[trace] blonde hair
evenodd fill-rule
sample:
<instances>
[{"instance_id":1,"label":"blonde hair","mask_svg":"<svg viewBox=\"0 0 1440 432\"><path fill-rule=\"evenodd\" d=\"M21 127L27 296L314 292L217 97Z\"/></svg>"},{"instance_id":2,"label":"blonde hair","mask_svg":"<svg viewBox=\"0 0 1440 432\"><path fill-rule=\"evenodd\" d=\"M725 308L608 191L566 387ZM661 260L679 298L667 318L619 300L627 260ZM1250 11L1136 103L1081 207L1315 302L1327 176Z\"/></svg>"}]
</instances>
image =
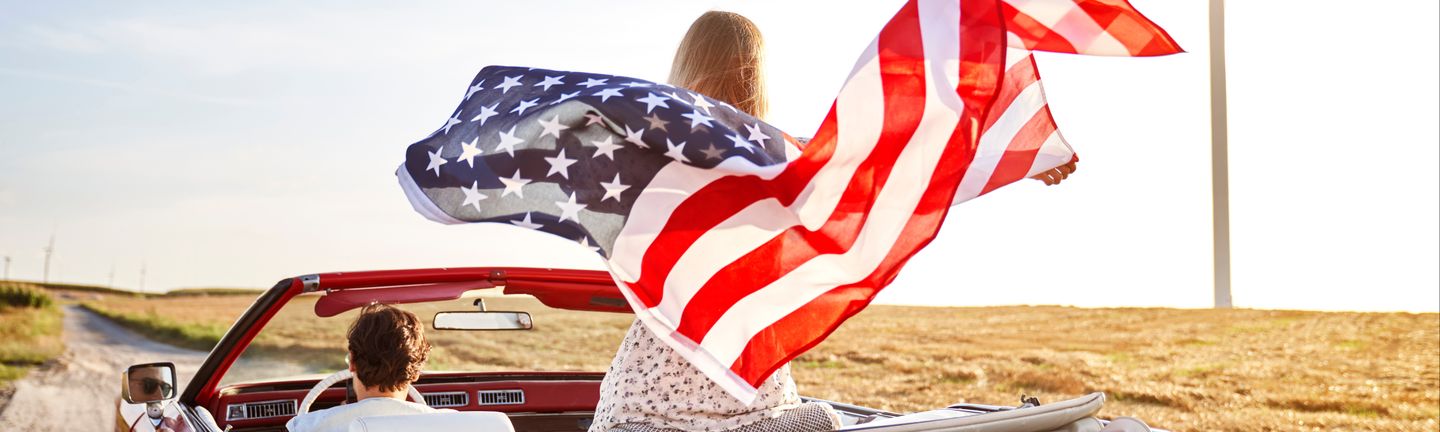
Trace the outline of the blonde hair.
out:
<instances>
[{"instance_id":1,"label":"blonde hair","mask_svg":"<svg viewBox=\"0 0 1440 432\"><path fill-rule=\"evenodd\" d=\"M721 100L757 118L764 118L768 113L768 103L762 68L763 40L757 26L747 18L733 12L709 11L697 18L680 42L673 61L669 79L670 84L690 89L715 99Z\"/></svg>"}]
</instances>

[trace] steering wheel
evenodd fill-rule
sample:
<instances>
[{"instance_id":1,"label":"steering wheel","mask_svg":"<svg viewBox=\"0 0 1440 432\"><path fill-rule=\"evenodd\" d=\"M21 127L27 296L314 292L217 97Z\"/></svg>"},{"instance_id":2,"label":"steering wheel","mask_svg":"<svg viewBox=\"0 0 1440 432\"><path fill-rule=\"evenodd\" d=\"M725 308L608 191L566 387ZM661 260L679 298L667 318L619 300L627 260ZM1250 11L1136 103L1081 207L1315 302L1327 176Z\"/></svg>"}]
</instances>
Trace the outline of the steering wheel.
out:
<instances>
[{"instance_id":1,"label":"steering wheel","mask_svg":"<svg viewBox=\"0 0 1440 432\"><path fill-rule=\"evenodd\" d=\"M345 369L334 373L319 381L305 396L298 409L299 414L309 413L312 405L322 392L337 383L352 378L352 371ZM422 394L415 389L413 385L407 385L407 392L410 399L414 402L424 405L427 405Z\"/></svg>"}]
</instances>

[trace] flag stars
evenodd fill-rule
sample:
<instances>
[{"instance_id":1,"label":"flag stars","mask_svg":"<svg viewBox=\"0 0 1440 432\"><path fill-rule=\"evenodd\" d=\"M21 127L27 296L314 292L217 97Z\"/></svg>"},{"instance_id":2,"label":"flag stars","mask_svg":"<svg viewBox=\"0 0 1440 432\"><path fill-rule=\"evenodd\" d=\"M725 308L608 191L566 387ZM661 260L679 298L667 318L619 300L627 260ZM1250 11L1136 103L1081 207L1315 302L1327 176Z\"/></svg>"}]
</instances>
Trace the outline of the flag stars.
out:
<instances>
[{"instance_id":1,"label":"flag stars","mask_svg":"<svg viewBox=\"0 0 1440 432\"><path fill-rule=\"evenodd\" d=\"M647 92L647 97L636 99L639 102L645 103L647 106L646 113L648 114L652 112L654 108L658 106L662 108L670 108L666 102L666 101L671 99Z\"/></svg>"},{"instance_id":2,"label":"flag stars","mask_svg":"<svg viewBox=\"0 0 1440 432\"><path fill-rule=\"evenodd\" d=\"M588 78L585 82L578 84L584 86L588 89L593 87L602 85L606 85L608 79L602 79Z\"/></svg>"},{"instance_id":3,"label":"flag stars","mask_svg":"<svg viewBox=\"0 0 1440 432\"><path fill-rule=\"evenodd\" d=\"M523 75L521 76L505 77L503 83L494 88L502 90L502 94L507 93L510 88L513 87L522 85L520 79Z\"/></svg>"},{"instance_id":4,"label":"flag stars","mask_svg":"<svg viewBox=\"0 0 1440 432\"><path fill-rule=\"evenodd\" d=\"M564 85L563 78L566 76L561 76L551 77L549 76L545 77L544 80L539 83L532 85L538 87L543 87L543 90L548 91L551 86L556 85Z\"/></svg>"},{"instance_id":5,"label":"flag stars","mask_svg":"<svg viewBox=\"0 0 1440 432\"><path fill-rule=\"evenodd\" d=\"M699 151L705 155L706 160L719 160L723 159L724 150L716 147L712 143L706 148Z\"/></svg>"},{"instance_id":6,"label":"flag stars","mask_svg":"<svg viewBox=\"0 0 1440 432\"><path fill-rule=\"evenodd\" d=\"M640 148L650 148L643 140L643 133L645 130L644 126L637 130L631 130L627 124L625 127L626 133L625 131L626 136L624 140L633 144Z\"/></svg>"},{"instance_id":7,"label":"flag stars","mask_svg":"<svg viewBox=\"0 0 1440 432\"><path fill-rule=\"evenodd\" d=\"M482 127L487 119L499 114L495 109L499 105L498 101L497 103L489 107L481 106L481 112L469 121L479 121Z\"/></svg>"},{"instance_id":8,"label":"flag stars","mask_svg":"<svg viewBox=\"0 0 1440 432\"><path fill-rule=\"evenodd\" d=\"M485 89L482 86L485 80L481 80L481 81L470 87L469 88L465 97L466 101L475 93Z\"/></svg>"},{"instance_id":9,"label":"flag stars","mask_svg":"<svg viewBox=\"0 0 1440 432\"><path fill-rule=\"evenodd\" d=\"M630 187L630 185L626 185L621 182L619 173L617 172L614 178L611 182L600 182L601 186L605 189L605 193L600 201L603 202L609 199L613 199L619 202L624 203L621 194Z\"/></svg>"},{"instance_id":10,"label":"flag stars","mask_svg":"<svg viewBox=\"0 0 1440 432\"><path fill-rule=\"evenodd\" d=\"M587 237L582 236L578 241L578 245L592 252L599 253L599 247L590 244Z\"/></svg>"},{"instance_id":11,"label":"flag stars","mask_svg":"<svg viewBox=\"0 0 1440 432\"><path fill-rule=\"evenodd\" d=\"M568 126L564 126L559 120L559 115L557 115L549 121L536 120L542 126L543 130L539 136L551 135L557 139L560 138L560 132L569 128Z\"/></svg>"},{"instance_id":12,"label":"flag stars","mask_svg":"<svg viewBox=\"0 0 1440 432\"><path fill-rule=\"evenodd\" d=\"M443 134L448 135L448 131L455 125L461 123L459 117L463 109L456 111L452 117L447 119L445 126L443 128Z\"/></svg>"},{"instance_id":13,"label":"flag stars","mask_svg":"<svg viewBox=\"0 0 1440 432\"><path fill-rule=\"evenodd\" d=\"M702 96L698 94L694 94L694 101L692 104L695 108L699 110L703 110L707 115L710 114L709 109L715 107L715 105L711 103Z\"/></svg>"},{"instance_id":14,"label":"flag stars","mask_svg":"<svg viewBox=\"0 0 1440 432\"><path fill-rule=\"evenodd\" d=\"M613 135L606 135L604 140L590 142L597 147L597 152L591 157L597 158L603 155L615 161L614 151L623 147L619 144L615 143Z\"/></svg>"},{"instance_id":15,"label":"flag stars","mask_svg":"<svg viewBox=\"0 0 1440 432\"><path fill-rule=\"evenodd\" d=\"M632 88L639 87L649 87L652 85L650 84L638 82L629 82L624 84L624 86Z\"/></svg>"},{"instance_id":16,"label":"flag stars","mask_svg":"<svg viewBox=\"0 0 1440 432\"><path fill-rule=\"evenodd\" d=\"M538 102L539 98L535 98L528 101L521 101L519 105L515 108L510 111L510 113L515 114L523 115L523 112L527 109L538 105L537 100Z\"/></svg>"},{"instance_id":17,"label":"flag stars","mask_svg":"<svg viewBox=\"0 0 1440 432\"><path fill-rule=\"evenodd\" d=\"M750 135L747 139L758 143L763 146L765 140L771 139L771 137L763 133L762 129L760 128L758 124L752 126L752 125L745 124L745 126Z\"/></svg>"},{"instance_id":18,"label":"flag stars","mask_svg":"<svg viewBox=\"0 0 1440 432\"><path fill-rule=\"evenodd\" d=\"M436 176L440 177L440 167L448 161L440 156L440 151L438 150L434 152L428 152L429 160L426 170L433 170Z\"/></svg>"},{"instance_id":19,"label":"flag stars","mask_svg":"<svg viewBox=\"0 0 1440 432\"><path fill-rule=\"evenodd\" d=\"M687 114L682 114L682 117L685 117L690 120L692 130L702 125L708 127L713 127L711 121L715 119L697 111L693 111Z\"/></svg>"},{"instance_id":20,"label":"flag stars","mask_svg":"<svg viewBox=\"0 0 1440 432\"><path fill-rule=\"evenodd\" d=\"M489 198L481 193L478 187L478 180L471 185L473 186L461 189L465 196L464 201L460 206L472 206L477 213L481 212L480 201Z\"/></svg>"},{"instance_id":21,"label":"flag stars","mask_svg":"<svg viewBox=\"0 0 1440 432\"><path fill-rule=\"evenodd\" d=\"M648 127L651 129L657 129L663 132L668 132L666 125L669 123L663 120L657 114L652 114L644 119L648 122Z\"/></svg>"},{"instance_id":22,"label":"flag stars","mask_svg":"<svg viewBox=\"0 0 1440 432\"><path fill-rule=\"evenodd\" d=\"M597 96L601 98L602 102L606 102L611 96L618 97L623 97L623 95L620 91L620 88L605 88L593 94L592 96Z\"/></svg>"},{"instance_id":23,"label":"flag stars","mask_svg":"<svg viewBox=\"0 0 1440 432\"><path fill-rule=\"evenodd\" d=\"M483 152L478 145L479 138L477 137L468 142L461 144L462 149L462 153L456 160L457 163L463 160L467 162L472 169L474 168L474 157L481 155Z\"/></svg>"},{"instance_id":24,"label":"flag stars","mask_svg":"<svg viewBox=\"0 0 1440 432\"><path fill-rule=\"evenodd\" d=\"M677 144L672 142L671 140L667 138L666 143L668 149L664 155L680 162L688 163L691 161L683 154L686 143L683 141Z\"/></svg>"},{"instance_id":25,"label":"flag stars","mask_svg":"<svg viewBox=\"0 0 1440 432\"><path fill-rule=\"evenodd\" d=\"M509 131L503 132L497 132L500 138L500 142L495 149L499 150L503 150L513 158L516 145L524 143L525 141L515 136L515 132L516 126L512 126Z\"/></svg>"},{"instance_id":26,"label":"flag stars","mask_svg":"<svg viewBox=\"0 0 1440 432\"><path fill-rule=\"evenodd\" d=\"M587 113L583 115L587 118L586 127L593 125L600 124L603 128L604 124L604 118L597 113Z\"/></svg>"},{"instance_id":27,"label":"flag stars","mask_svg":"<svg viewBox=\"0 0 1440 432\"><path fill-rule=\"evenodd\" d=\"M567 100L573 98L577 96L582 92L576 91L571 93L563 93L554 101L550 104L558 104Z\"/></svg>"},{"instance_id":28,"label":"flag stars","mask_svg":"<svg viewBox=\"0 0 1440 432\"><path fill-rule=\"evenodd\" d=\"M531 180L523 178L520 173L520 170L517 168L511 178L500 177L498 178L504 186L501 196L502 198L513 193L516 196L523 199L523 187L529 184Z\"/></svg>"},{"instance_id":29,"label":"flag stars","mask_svg":"<svg viewBox=\"0 0 1440 432\"><path fill-rule=\"evenodd\" d=\"M572 165L576 163L576 159L566 158L565 149L562 148L556 157L544 157L545 161L550 165L546 175L547 177L555 174L559 174L564 178L568 180L568 168Z\"/></svg>"},{"instance_id":30,"label":"flag stars","mask_svg":"<svg viewBox=\"0 0 1440 432\"><path fill-rule=\"evenodd\" d=\"M573 220L578 223L580 222L578 218L580 211L586 209L585 205L576 202L575 192L571 192L568 197L567 201L556 201L555 203L561 210L561 214L559 217L559 222L563 222L567 220Z\"/></svg>"},{"instance_id":31,"label":"flag stars","mask_svg":"<svg viewBox=\"0 0 1440 432\"><path fill-rule=\"evenodd\" d=\"M726 136L732 143L735 148L740 149L744 149L751 152L755 151L754 145L748 141L743 137L737 133Z\"/></svg>"},{"instance_id":32,"label":"flag stars","mask_svg":"<svg viewBox=\"0 0 1440 432\"><path fill-rule=\"evenodd\" d=\"M537 230L543 227L543 225L532 221L531 215L528 211L522 220L511 220L510 223L516 226L524 228L533 230Z\"/></svg>"}]
</instances>

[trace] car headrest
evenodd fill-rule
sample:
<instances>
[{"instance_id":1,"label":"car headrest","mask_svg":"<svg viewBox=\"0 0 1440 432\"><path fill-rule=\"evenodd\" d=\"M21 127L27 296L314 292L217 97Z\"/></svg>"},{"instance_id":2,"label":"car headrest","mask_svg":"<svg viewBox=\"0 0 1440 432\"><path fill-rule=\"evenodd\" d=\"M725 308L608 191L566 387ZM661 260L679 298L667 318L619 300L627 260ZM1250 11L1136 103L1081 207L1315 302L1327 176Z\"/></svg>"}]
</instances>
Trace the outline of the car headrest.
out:
<instances>
[{"instance_id":1,"label":"car headrest","mask_svg":"<svg viewBox=\"0 0 1440 432\"><path fill-rule=\"evenodd\" d=\"M354 419L348 426L349 432L429 431L473 431L496 432L514 432L513 425L505 414L498 412L439 412L422 414L364 417Z\"/></svg>"}]
</instances>

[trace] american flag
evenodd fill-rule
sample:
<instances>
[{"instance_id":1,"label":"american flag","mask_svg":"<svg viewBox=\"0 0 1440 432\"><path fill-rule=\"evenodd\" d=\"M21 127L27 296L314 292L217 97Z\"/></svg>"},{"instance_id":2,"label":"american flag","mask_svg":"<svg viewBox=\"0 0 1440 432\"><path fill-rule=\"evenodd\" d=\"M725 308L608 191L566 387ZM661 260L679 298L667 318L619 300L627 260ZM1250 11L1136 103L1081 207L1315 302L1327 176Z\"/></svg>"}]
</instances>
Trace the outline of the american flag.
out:
<instances>
[{"instance_id":1,"label":"american flag","mask_svg":"<svg viewBox=\"0 0 1440 432\"><path fill-rule=\"evenodd\" d=\"M415 210L440 223L500 222L564 237L603 256L636 315L660 338L737 399L752 400L756 385L778 368L816 344L871 301L913 254L933 239L951 205L1076 159L1054 126L1029 49L1105 55L1155 55L1180 52L1170 37L1122 0L910 0L863 53L813 140L802 147L793 137L726 104L683 88L617 76L516 67L485 67L471 82L460 105L437 132L409 147L397 177Z\"/></svg>"}]
</instances>

